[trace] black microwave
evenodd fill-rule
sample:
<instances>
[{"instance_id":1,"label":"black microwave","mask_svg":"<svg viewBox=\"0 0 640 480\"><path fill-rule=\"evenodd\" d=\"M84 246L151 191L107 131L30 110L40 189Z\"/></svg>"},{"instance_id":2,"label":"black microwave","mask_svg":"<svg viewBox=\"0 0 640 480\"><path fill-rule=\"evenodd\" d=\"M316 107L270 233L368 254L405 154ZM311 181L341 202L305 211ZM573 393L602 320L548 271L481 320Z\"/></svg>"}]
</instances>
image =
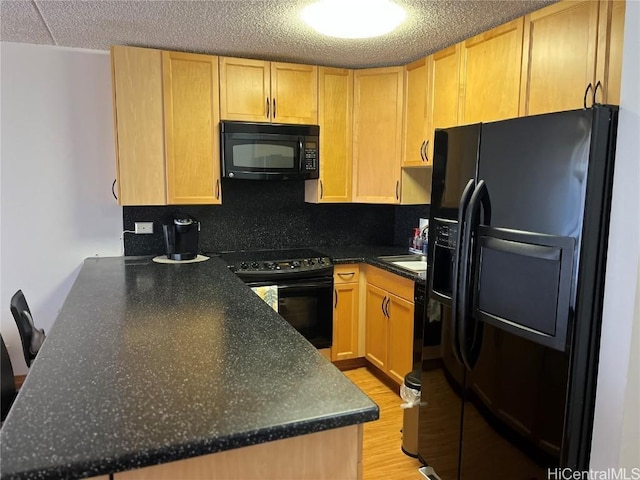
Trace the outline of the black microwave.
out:
<instances>
[{"instance_id":1,"label":"black microwave","mask_svg":"<svg viewBox=\"0 0 640 480\"><path fill-rule=\"evenodd\" d=\"M220 121L220 127L222 176L226 178L266 180L303 180L319 178L319 125L300 125L257 123L230 121Z\"/></svg>"}]
</instances>

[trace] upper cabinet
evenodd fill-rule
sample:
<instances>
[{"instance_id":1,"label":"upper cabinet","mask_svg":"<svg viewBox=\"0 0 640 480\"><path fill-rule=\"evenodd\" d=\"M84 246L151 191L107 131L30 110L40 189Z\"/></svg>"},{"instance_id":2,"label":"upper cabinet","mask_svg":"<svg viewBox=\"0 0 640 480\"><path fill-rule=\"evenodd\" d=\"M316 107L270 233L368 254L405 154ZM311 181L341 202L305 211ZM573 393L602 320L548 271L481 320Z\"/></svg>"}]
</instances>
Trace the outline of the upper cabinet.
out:
<instances>
[{"instance_id":1,"label":"upper cabinet","mask_svg":"<svg viewBox=\"0 0 640 480\"><path fill-rule=\"evenodd\" d=\"M356 70L354 74L354 162L353 201L367 203L400 203L400 177L402 142L402 120L404 67L388 67L383 68Z\"/></svg>"},{"instance_id":2,"label":"upper cabinet","mask_svg":"<svg viewBox=\"0 0 640 480\"><path fill-rule=\"evenodd\" d=\"M272 103L271 118L274 123L318 124L318 67L307 65L271 62L271 89Z\"/></svg>"},{"instance_id":3,"label":"upper cabinet","mask_svg":"<svg viewBox=\"0 0 640 480\"><path fill-rule=\"evenodd\" d=\"M219 161L219 122L217 57L130 47L115 46L111 49L117 172L118 200L121 205L213 204L221 204Z\"/></svg>"},{"instance_id":4,"label":"upper cabinet","mask_svg":"<svg viewBox=\"0 0 640 480\"><path fill-rule=\"evenodd\" d=\"M625 6L625 0L610 0L601 2L599 12L598 43L596 71L596 85L598 80L603 84L596 94L596 102L619 105L622 63L622 52L624 28Z\"/></svg>"},{"instance_id":5,"label":"upper cabinet","mask_svg":"<svg viewBox=\"0 0 640 480\"><path fill-rule=\"evenodd\" d=\"M320 175L318 180L309 180L305 182L305 201L316 203L350 202L352 185L352 156L353 146L352 121L353 99L353 70L324 67L320 67L318 71L318 83L319 87L318 102L318 121L320 128Z\"/></svg>"},{"instance_id":6,"label":"upper cabinet","mask_svg":"<svg viewBox=\"0 0 640 480\"><path fill-rule=\"evenodd\" d=\"M131 47L113 46L111 50L112 82L114 113L114 128L116 147L116 165L118 204L123 205L166 205L166 183L163 104L162 69L162 53L158 50Z\"/></svg>"},{"instance_id":7,"label":"upper cabinet","mask_svg":"<svg viewBox=\"0 0 640 480\"><path fill-rule=\"evenodd\" d=\"M426 152L429 159L433 160L433 133L436 128L446 128L458 125L458 120L460 85L459 71L461 45L457 44L428 56L429 70L427 108L428 123L430 127Z\"/></svg>"},{"instance_id":8,"label":"upper cabinet","mask_svg":"<svg viewBox=\"0 0 640 480\"><path fill-rule=\"evenodd\" d=\"M174 52L162 52L164 88L165 141L166 148L167 204L221 204L219 148L218 58L214 56Z\"/></svg>"},{"instance_id":9,"label":"upper cabinet","mask_svg":"<svg viewBox=\"0 0 640 480\"><path fill-rule=\"evenodd\" d=\"M317 67L306 65L273 62L238 58L220 57L220 115L223 120L305 124L316 124L318 120L318 78Z\"/></svg>"},{"instance_id":10,"label":"upper cabinet","mask_svg":"<svg viewBox=\"0 0 640 480\"><path fill-rule=\"evenodd\" d=\"M493 121L517 117L519 112L519 98L524 18L519 18L462 42L460 49L460 88L459 123L464 124Z\"/></svg>"},{"instance_id":11,"label":"upper cabinet","mask_svg":"<svg viewBox=\"0 0 640 480\"><path fill-rule=\"evenodd\" d=\"M592 89L595 83L596 61L596 51L598 35L598 19L599 3L594 1L574 2L567 1L554 4L525 16L523 65L521 80L521 93L520 112L522 116L582 108L587 94L587 107L591 104Z\"/></svg>"},{"instance_id":12,"label":"upper cabinet","mask_svg":"<svg viewBox=\"0 0 640 480\"><path fill-rule=\"evenodd\" d=\"M428 137L430 117L427 113L427 100L429 71L430 63L427 62L427 58L422 58L406 66L404 76L404 121L402 166L422 166L432 164L427 155Z\"/></svg>"}]
</instances>

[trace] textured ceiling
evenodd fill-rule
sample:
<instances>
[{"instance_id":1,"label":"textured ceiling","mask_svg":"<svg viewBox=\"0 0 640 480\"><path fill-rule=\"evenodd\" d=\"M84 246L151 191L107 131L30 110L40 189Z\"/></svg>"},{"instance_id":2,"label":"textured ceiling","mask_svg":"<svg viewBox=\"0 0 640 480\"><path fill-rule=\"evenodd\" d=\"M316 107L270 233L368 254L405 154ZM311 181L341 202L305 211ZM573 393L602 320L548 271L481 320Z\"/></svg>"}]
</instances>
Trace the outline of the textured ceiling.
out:
<instances>
[{"instance_id":1,"label":"textured ceiling","mask_svg":"<svg viewBox=\"0 0 640 480\"><path fill-rule=\"evenodd\" d=\"M303 24L299 17L301 9L315 0L259 0L160 1L106 0L83 1L25 0L0 0L0 40L7 41L106 50L113 44L142 46L165 49L336 66L361 67L403 64L546 5L555 0L395 0L408 12L408 18L397 30L383 37L363 40L334 39L322 36Z\"/></svg>"}]
</instances>

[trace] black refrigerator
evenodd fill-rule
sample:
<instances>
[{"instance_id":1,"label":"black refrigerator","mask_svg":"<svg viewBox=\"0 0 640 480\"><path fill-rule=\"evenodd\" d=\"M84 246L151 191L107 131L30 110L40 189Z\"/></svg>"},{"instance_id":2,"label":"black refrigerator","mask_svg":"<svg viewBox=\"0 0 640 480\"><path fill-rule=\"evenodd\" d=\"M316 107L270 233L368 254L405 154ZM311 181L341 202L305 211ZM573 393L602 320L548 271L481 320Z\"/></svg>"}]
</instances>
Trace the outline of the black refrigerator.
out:
<instances>
[{"instance_id":1,"label":"black refrigerator","mask_svg":"<svg viewBox=\"0 0 640 480\"><path fill-rule=\"evenodd\" d=\"M549 469L563 468L588 469L597 368L618 107L596 106L592 108L444 129L435 131L429 238L429 264L426 283L429 301L424 318L425 324L440 324L439 355L423 355L419 415L418 456L431 478L445 480L547 480ZM425 336L424 347L434 342Z\"/></svg>"}]
</instances>

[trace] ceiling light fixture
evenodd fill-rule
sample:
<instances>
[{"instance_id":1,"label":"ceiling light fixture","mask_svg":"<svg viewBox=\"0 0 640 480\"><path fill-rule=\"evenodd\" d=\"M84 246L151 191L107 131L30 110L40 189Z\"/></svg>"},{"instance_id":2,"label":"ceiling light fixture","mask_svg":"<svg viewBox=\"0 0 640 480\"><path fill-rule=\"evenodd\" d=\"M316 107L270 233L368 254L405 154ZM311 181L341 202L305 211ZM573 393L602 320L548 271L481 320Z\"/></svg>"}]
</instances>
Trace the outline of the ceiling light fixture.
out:
<instances>
[{"instance_id":1,"label":"ceiling light fixture","mask_svg":"<svg viewBox=\"0 0 640 480\"><path fill-rule=\"evenodd\" d=\"M405 20L406 16L405 10L390 0L321 0L304 8L300 14L303 21L322 34L333 37L344 38L368 38L380 36L391 32Z\"/></svg>"}]
</instances>

